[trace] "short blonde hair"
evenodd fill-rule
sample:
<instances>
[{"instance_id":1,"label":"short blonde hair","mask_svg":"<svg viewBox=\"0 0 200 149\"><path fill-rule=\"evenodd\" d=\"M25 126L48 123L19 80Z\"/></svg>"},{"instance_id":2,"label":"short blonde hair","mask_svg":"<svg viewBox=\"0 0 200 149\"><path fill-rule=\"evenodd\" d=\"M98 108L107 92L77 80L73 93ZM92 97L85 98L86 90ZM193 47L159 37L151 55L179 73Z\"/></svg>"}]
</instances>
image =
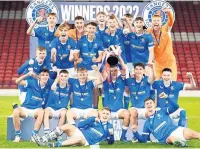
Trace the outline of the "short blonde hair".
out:
<instances>
[{"instance_id":1,"label":"short blonde hair","mask_svg":"<svg viewBox=\"0 0 200 149\"><path fill-rule=\"evenodd\" d=\"M48 12L47 17L52 16L58 17L57 16L57 14L53 12L50 13L49 14Z\"/></svg>"}]
</instances>

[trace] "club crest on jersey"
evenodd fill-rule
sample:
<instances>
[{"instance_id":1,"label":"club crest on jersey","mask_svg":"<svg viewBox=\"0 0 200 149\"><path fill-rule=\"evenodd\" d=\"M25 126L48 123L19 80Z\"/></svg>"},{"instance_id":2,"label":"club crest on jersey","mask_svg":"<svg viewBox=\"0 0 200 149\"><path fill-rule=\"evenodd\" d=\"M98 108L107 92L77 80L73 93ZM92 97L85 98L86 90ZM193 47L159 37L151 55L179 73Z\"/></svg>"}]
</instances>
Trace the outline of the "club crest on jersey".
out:
<instances>
[{"instance_id":1,"label":"club crest on jersey","mask_svg":"<svg viewBox=\"0 0 200 149\"><path fill-rule=\"evenodd\" d=\"M174 90L174 88L175 87L171 86L171 90Z\"/></svg>"},{"instance_id":2,"label":"club crest on jersey","mask_svg":"<svg viewBox=\"0 0 200 149\"><path fill-rule=\"evenodd\" d=\"M175 14L174 10L170 4L164 0L154 0L152 1L145 6L143 10L143 16L142 14L144 21L146 27L148 27L146 28L151 27L152 16L156 14L158 12L156 11L161 11L162 21L162 25L165 25L168 20L168 16L167 13L163 12L162 10L163 8L167 8L171 10L172 10L174 18L175 18Z\"/></svg>"},{"instance_id":3,"label":"club crest on jersey","mask_svg":"<svg viewBox=\"0 0 200 149\"><path fill-rule=\"evenodd\" d=\"M162 118L161 117L161 115L159 114L157 114L158 119Z\"/></svg>"},{"instance_id":4,"label":"club crest on jersey","mask_svg":"<svg viewBox=\"0 0 200 149\"><path fill-rule=\"evenodd\" d=\"M58 18L59 15L58 14L59 12L57 6L50 0L33 0L28 6L26 10L25 16L28 23L30 26L36 19L36 18L40 16L44 18L43 21L36 25L36 27L45 27L49 24L47 24L46 15L49 13L56 13Z\"/></svg>"}]
</instances>

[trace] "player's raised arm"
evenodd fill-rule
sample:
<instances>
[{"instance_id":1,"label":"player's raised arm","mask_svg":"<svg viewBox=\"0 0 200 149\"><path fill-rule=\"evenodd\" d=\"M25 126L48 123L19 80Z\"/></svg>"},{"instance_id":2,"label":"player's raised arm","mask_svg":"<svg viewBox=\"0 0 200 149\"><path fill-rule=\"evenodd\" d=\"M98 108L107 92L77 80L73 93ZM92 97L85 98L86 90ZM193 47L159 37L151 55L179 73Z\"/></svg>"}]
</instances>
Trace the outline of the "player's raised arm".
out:
<instances>
[{"instance_id":1,"label":"player's raised arm","mask_svg":"<svg viewBox=\"0 0 200 149\"><path fill-rule=\"evenodd\" d=\"M166 12L168 16L168 20L165 26L165 28L168 30L166 31L170 31L174 23L175 19L173 16L173 14L171 10L167 8L164 8L162 11Z\"/></svg>"},{"instance_id":2,"label":"player's raised arm","mask_svg":"<svg viewBox=\"0 0 200 149\"><path fill-rule=\"evenodd\" d=\"M185 83L184 86L184 90L192 89L196 88L196 84L192 74L191 72L187 72L186 74L190 81L190 83Z\"/></svg>"},{"instance_id":3,"label":"player's raised arm","mask_svg":"<svg viewBox=\"0 0 200 149\"><path fill-rule=\"evenodd\" d=\"M33 36L33 31L35 26L37 26L35 25L43 20L43 17L39 16L41 17L36 18L36 19L33 24L31 24L27 30L27 34L31 36L32 34Z\"/></svg>"},{"instance_id":4,"label":"player's raised arm","mask_svg":"<svg viewBox=\"0 0 200 149\"><path fill-rule=\"evenodd\" d=\"M16 84L26 86L27 84L27 83L24 79L30 76L33 76L33 71L30 71L30 72L22 76L17 79L16 80L15 82Z\"/></svg>"}]
</instances>

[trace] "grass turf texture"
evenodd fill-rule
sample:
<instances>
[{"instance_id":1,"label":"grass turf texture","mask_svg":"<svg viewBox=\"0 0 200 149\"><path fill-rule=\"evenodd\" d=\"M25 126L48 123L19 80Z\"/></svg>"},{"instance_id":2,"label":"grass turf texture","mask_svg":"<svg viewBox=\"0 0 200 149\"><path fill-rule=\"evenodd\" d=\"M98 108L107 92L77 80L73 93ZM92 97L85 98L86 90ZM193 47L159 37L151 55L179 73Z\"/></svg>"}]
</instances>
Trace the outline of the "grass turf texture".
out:
<instances>
[{"instance_id":1,"label":"grass turf texture","mask_svg":"<svg viewBox=\"0 0 200 149\"><path fill-rule=\"evenodd\" d=\"M7 124L6 125L7 120L7 116L11 115L12 113L12 103L19 103L18 98L19 97L0 97L0 148L38 148L38 146L34 143L30 143L32 142L25 141L18 143L14 143L11 141L6 141ZM188 118L189 126L189 128L191 128L199 132L200 132L200 109L199 111L200 103L200 98L193 98L183 97L185 98L180 98L179 102L180 106L181 107L186 109ZM112 145L108 145L107 143L103 143L99 146L102 148L172 148L175 146L169 145L165 145L153 143L144 144L142 143L125 143L117 141ZM189 147L192 148L200 148L200 140L193 140L188 142ZM87 147L80 147L83 148L89 148Z\"/></svg>"}]
</instances>

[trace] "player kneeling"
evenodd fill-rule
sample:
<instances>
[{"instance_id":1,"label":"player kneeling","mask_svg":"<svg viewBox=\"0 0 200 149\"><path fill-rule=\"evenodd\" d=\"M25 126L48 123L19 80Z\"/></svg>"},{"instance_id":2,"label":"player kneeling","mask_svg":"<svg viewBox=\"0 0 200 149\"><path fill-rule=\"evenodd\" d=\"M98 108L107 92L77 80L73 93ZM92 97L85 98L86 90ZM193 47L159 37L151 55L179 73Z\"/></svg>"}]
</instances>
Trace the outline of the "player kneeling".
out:
<instances>
[{"instance_id":1,"label":"player kneeling","mask_svg":"<svg viewBox=\"0 0 200 149\"><path fill-rule=\"evenodd\" d=\"M99 113L99 117L91 117L85 120L80 122L76 128L74 125L68 124L58 127L54 130L48 134L38 139L37 135L33 136L36 142L39 146L43 146L47 145L50 147L55 147L68 146L77 145L82 146L93 145L98 143L106 139L108 140L108 144L113 144L114 142L113 129L113 125L108 122L110 118L111 114L110 110L107 108L103 108ZM68 139L62 142L60 141L54 143L48 142L55 139L59 136L63 134L64 133L67 135Z\"/></svg>"},{"instance_id":2,"label":"player kneeling","mask_svg":"<svg viewBox=\"0 0 200 149\"><path fill-rule=\"evenodd\" d=\"M175 111L179 108L178 104L174 102L169 98L170 107L169 105L169 107L160 109L161 108L156 109L155 106L153 99L149 98L145 100L145 107L147 111L148 115L148 119L146 121L144 125L142 137L136 130L138 128L133 126L132 127L134 134L140 142L146 142L150 139L149 138L151 132L154 136L159 142L159 143L163 143L174 144L175 146L182 147L187 147L186 140L195 139L200 139L200 133L190 129L178 126L175 125L169 115Z\"/></svg>"},{"instance_id":3,"label":"player kneeling","mask_svg":"<svg viewBox=\"0 0 200 149\"><path fill-rule=\"evenodd\" d=\"M71 88L70 85L67 84L69 75L67 70L61 70L58 77L54 82L54 83L51 88L46 105L44 117L44 133L46 134L50 132L49 119L54 117L59 118L59 121L58 126L62 126L65 123L66 117L67 108L70 97L71 92Z\"/></svg>"}]
</instances>

